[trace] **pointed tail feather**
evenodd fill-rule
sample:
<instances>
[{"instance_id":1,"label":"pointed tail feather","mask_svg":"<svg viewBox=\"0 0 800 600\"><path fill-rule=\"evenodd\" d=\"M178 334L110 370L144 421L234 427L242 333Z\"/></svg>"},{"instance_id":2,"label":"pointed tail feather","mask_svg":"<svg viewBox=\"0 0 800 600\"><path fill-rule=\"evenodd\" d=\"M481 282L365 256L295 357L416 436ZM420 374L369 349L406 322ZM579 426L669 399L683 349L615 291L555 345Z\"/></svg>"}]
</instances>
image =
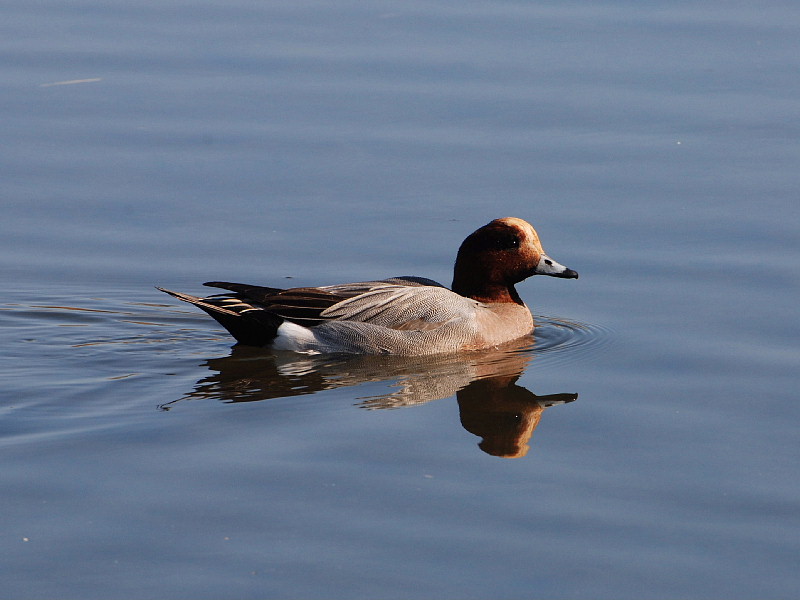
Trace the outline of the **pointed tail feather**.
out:
<instances>
[{"instance_id":1,"label":"pointed tail feather","mask_svg":"<svg viewBox=\"0 0 800 600\"><path fill-rule=\"evenodd\" d=\"M169 290L156 286L160 290L178 299L201 308L218 322L241 344L260 347L269 344L277 334L277 329L283 321L281 317L262 308L252 306L229 297L226 308L226 297L216 297L202 298Z\"/></svg>"}]
</instances>

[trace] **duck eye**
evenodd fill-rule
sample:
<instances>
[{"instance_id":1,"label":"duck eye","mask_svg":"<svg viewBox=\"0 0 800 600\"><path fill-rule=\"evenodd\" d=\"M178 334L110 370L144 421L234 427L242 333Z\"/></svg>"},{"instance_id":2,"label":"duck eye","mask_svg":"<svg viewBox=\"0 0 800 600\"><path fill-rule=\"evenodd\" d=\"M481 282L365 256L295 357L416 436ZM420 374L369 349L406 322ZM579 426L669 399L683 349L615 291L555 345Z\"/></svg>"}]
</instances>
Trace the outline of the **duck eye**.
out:
<instances>
[{"instance_id":1,"label":"duck eye","mask_svg":"<svg viewBox=\"0 0 800 600\"><path fill-rule=\"evenodd\" d=\"M520 240L518 236L513 234L501 236L496 240L497 244L497 248L502 250L519 248L520 244Z\"/></svg>"}]
</instances>

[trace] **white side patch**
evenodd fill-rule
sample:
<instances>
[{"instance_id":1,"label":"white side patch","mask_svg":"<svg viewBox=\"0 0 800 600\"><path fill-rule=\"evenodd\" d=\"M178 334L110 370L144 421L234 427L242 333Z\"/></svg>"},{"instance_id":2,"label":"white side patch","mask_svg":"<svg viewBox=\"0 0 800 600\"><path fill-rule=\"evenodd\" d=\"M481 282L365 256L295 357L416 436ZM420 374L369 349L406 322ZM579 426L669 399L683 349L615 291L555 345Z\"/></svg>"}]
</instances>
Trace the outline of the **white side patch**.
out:
<instances>
[{"instance_id":1,"label":"white side patch","mask_svg":"<svg viewBox=\"0 0 800 600\"><path fill-rule=\"evenodd\" d=\"M274 340L272 345L274 349L291 351L312 354L320 353L316 348L319 344L314 334L310 329L285 320L277 329L277 335Z\"/></svg>"}]
</instances>

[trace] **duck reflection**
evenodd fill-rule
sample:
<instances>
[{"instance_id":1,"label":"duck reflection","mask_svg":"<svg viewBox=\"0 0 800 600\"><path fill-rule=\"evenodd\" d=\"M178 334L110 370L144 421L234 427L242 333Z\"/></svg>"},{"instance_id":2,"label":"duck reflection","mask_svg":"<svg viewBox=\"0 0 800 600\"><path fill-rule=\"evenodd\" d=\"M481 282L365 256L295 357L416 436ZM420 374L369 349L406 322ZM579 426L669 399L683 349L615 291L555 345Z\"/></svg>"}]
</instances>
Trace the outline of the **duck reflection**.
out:
<instances>
[{"instance_id":1,"label":"duck reflection","mask_svg":"<svg viewBox=\"0 0 800 600\"><path fill-rule=\"evenodd\" d=\"M379 395L357 398L356 406L371 410L408 407L455 395L459 406L461 423L468 432L482 438L479 448L490 455L509 458L525 456L529 448L528 443L546 408L574 401L578 395L566 393L538 396L516 383L532 358L530 337L511 344L487 351L421 357L317 355L300 357L292 353L271 352L252 347L234 346L230 356L208 360L206 364L214 373L197 382L194 390L179 400L210 399L231 403L258 401L315 393L325 390L374 382L388 382L388 391ZM177 401L160 406L166 411Z\"/></svg>"}]
</instances>

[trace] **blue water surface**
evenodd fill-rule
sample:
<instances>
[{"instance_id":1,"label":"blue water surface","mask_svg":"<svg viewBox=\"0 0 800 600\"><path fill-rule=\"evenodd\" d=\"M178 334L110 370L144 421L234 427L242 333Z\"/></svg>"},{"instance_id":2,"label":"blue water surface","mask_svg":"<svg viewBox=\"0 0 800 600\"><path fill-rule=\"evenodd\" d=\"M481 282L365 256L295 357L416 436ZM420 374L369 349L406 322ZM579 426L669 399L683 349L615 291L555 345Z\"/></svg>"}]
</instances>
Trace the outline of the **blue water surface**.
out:
<instances>
[{"instance_id":1,"label":"blue water surface","mask_svg":"<svg viewBox=\"0 0 800 600\"><path fill-rule=\"evenodd\" d=\"M0 407L2 596L12 598L795 598L800 587L800 447L798 443L800 204L800 9L794 2L395 2L10 2L0 24L2 214L0 221ZM456 250L465 236L492 218L522 217L534 223L550 256L581 273L577 281L535 277L518 287L540 323L534 337L487 353L424 359L307 357L239 347L205 314L157 292L154 285L200 294L207 280L241 281L274 286L317 285L412 274L449 284Z\"/></svg>"}]
</instances>

